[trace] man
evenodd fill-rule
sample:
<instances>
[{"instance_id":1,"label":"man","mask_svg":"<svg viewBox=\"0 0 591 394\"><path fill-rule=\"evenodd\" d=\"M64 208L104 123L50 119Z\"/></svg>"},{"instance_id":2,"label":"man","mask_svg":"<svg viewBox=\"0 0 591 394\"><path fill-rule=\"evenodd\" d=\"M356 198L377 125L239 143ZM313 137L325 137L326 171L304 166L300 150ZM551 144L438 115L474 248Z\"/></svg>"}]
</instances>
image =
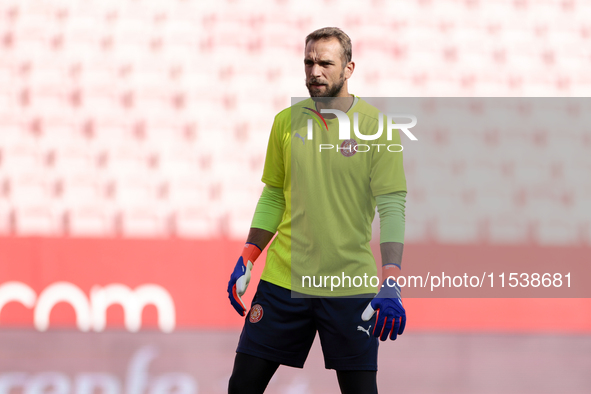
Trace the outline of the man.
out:
<instances>
[{"instance_id":1,"label":"man","mask_svg":"<svg viewBox=\"0 0 591 394\"><path fill-rule=\"evenodd\" d=\"M255 260L277 232L277 236L268 251L266 264L241 335L228 393L262 393L280 364L302 368L317 331L320 337L327 369L335 369L342 393L377 393L376 377L378 340L394 339L405 330L406 316L400 298L400 290L395 281L387 278L399 276L403 249L406 184L402 163L402 153L384 150L386 144L401 144L397 132L390 141L384 133L363 150L355 139L339 140L339 112L368 137L368 130L383 129L384 120L378 110L348 92L348 81L355 69L349 37L338 28L324 28L313 32L306 38L305 59L306 85L312 97L283 111L276 116L269 141L263 177L265 187L258 203L244 250L237 263L228 285L229 300L240 315L245 316L246 308L240 297L245 292ZM375 296L375 288L379 283L357 285L354 280L376 276L377 270L370 247L371 227L376 205L380 216L383 285ZM339 287L325 281L331 276L339 276Z\"/></svg>"}]
</instances>

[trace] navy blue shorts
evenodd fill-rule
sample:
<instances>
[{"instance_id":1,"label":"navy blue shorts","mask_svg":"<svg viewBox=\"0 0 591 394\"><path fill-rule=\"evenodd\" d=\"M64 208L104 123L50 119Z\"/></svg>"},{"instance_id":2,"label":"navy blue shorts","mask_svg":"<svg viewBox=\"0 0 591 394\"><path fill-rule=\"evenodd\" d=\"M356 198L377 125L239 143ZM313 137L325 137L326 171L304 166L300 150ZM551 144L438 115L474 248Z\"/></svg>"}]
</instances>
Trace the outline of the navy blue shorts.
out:
<instances>
[{"instance_id":1,"label":"navy blue shorts","mask_svg":"<svg viewBox=\"0 0 591 394\"><path fill-rule=\"evenodd\" d=\"M361 316L374 294L358 297L292 298L291 290L261 280L246 318L244 327L240 337L237 352L251 355L289 366L302 368L318 330L324 356L326 369L345 370L364 370L377 371L378 338L371 336L371 329L375 323L375 314L369 322L362 321Z\"/></svg>"}]
</instances>

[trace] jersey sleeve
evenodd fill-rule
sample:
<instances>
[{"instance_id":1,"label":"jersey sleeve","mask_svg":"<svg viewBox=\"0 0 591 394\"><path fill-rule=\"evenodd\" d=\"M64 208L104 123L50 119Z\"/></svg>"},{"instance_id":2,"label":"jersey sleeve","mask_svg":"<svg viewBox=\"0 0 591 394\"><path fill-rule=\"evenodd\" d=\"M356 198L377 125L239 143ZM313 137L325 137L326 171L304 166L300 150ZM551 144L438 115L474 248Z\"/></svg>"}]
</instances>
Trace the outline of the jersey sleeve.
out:
<instances>
[{"instance_id":1,"label":"jersey sleeve","mask_svg":"<svg viewBox=\"0 0 591 394\"><path fill-rule=\"evenodd\" d=\"M400 191L393 193L385 194L376 196L376 202L380 219L380 243L391 242L395 242L404 243L405 223L405 203L406 191Z\"/></svg>"},{"instance_id":2,"label":"jersey sleeve","mask_svg":"<svg viewBox=\"0 0 591 394\"><path fill-rule=\"evenodd\" d=\"M262 178L262 182L270 186L283 189L285 176L284 155L282 129L279 118L275 117L271 131L267 148L266 156Z\"/></svg>"},{"instance_id":3,"label":"jersey sleeve","mask_svg":"<svg viewBox=\"0 0 591 394\"><path fill-rule=\"evenodd\" d=\"M387 140L387 134L385 130L383 134L379 139L379 144L384 144L379 147L379 151L373 147L371 168L370 173L370 185L372 193L375 196L401 191L406 191L406 180L403 165L403 157L400 134L398 130L393 130L392 135L392 140ZM386 120L384 120L384 127L386 127Z\"/></svg>"},{"instance_id":4,"label":"jersey sleeve","mask_svg":"<svg viewBox=\"0 0 591 394\"><path fill-rule=\"evenodd\" d=\"M275 234L280 223L286 207L286 202L282 189L266 185L263 189L253 216L251 227L265 230Z\"/></svg>"}]
</instances>

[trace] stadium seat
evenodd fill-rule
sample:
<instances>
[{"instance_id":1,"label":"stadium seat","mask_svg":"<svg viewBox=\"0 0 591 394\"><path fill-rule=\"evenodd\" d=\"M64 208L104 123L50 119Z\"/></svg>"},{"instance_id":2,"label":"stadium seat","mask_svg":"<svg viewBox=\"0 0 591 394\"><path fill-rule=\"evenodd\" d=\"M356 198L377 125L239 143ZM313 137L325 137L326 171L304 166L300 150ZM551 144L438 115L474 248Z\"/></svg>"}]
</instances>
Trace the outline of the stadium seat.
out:
<instances>
[{"instance_id":1,"label":"stadium seat","mask_svg":"<svg viewBox=\"0 0 591 394\"><path fill-rule=\"evenodd\" d=\"M79 172L72 174L63 174L55 178L55 186L59 191L58 198L60 203L63 204L64 209L73 208L83 205L88 205L107 204L106 194L107 182L99 176L97 172Z\"/></svg>"},{"instance_id":2,"label":"stadium seat","mask_svg":"<svg viewBox=\"0 0 591 394\"><path fill-rule=\"evenodd\" d=\"M533 229L534 225L530 223L528 219L523 217L516 212L510 212L500 215L491 216L488 220L489 225L488 232L488 242L495 244L531 244L533 241Z\"/></svg>"},{"instance_id":3,"label":"stadium seat","mask_svg":"<svg viewBox=\"0 0 591 394\"><path fill-rule=\"evenodd\" d=\"M174 235L181 237L191 238L214 239L222 236L221 221L222 216L216 210L208 209L204 206L200 204L195 204L191 206L182 207L176 210L173 215L173 227Z\"/></svg>"},{"instance_id":4,"label":"stadium seat","mask_svg":"<svg viewBox=\"0 0 591 394\"><path fill-rule=\"evenodd\" d=\"M122 208L120 212L121 222L121 235L125 237L134 237L155 238L164 237L169 235L167 216L155 210L153 205L147 204L138 204L134 206Z\"/></svg>"},{"instance_id":5,"label":"stadium seat","mask_svg":"<svg viewBox=\"0 0 591 394\"><path fill-rule=\"evenodd\" d=\"M33 141L28 140L24 134L21 140L13 145L6 141L1 148L2 156L2 162L0 164L4 172L10 175L14 175L26 173L33 174L44 171L44 155L42 149Z\"/></svg>"},{"instance_id":6,"label":"stadium seat","mask_svg":"<svg viewBox=\"0 0 591 394\"><path fill-rule=\"evenodd\" d=\"M36 205L29 205L17 207L14 210L15 234L19 236L59 236L63 235L63 217L58 210L54 209L49 204L40 204Z\"/></svg>"},{"instance_id":7,"label":"stadium seat","mask_svg":"<svg viewBox=\"0 0 591 394\"><path fill-rule=\"evenodd\" d=\"M7 236L12 235L13 230L11 220L13 213L8 202L4 198L0 197L0 236Z\"/></svg>"},{"instance_id":8,"label":"stadium seat","mask_svg":"<svg viewBox=\"0 0 591 394\"><path fill-rule=\"evenodd\" d=\"M116 235L115 226L115 215L112 208L104 204L95 204L89 203L87 204L79 204L70 208L64 213L66 220L66 230L67 234L73 237L112 237Z\"/></svg>"},{"instance_id":9,"label":"stadium seat","mask_svg":"<svg viewBox=\"0 0 591 394\"><path fill-rule=\"evenodd\" d=\"M9 198L13 206L47 205L52 201L54 192L53 187L53 183L41 171L37 172L29 172L27 173L14 174L4 179L7 184Z\"/></svg>"}]
</instances>

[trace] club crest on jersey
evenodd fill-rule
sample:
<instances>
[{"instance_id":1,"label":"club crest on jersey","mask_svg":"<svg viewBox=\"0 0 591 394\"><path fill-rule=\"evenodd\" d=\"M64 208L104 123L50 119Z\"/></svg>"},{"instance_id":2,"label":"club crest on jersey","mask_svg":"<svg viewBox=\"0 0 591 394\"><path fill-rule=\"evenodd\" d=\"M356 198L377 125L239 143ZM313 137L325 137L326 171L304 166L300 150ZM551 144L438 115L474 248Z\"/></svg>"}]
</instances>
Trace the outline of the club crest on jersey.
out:
<instances>
[{"instance_id":1,"label":"club crest on jersey","mask_svg":"<svg viewBox=\"0 0 591 394\"><path fill-rule=\"evenodd\" d=\"M260 321L262 319L263 315L263 309L261 305L257 304L256 304L252 306L252 307L249 314L249 321L252 323L256 323Z\"/></svg>"},{"instance_id":2,"label":"club crest on jersey","mask_svg":"<svg viewBox=\"0 0 591 394\"><path fill-rule=\"evenodd\" d=\"M342 142L339 150L345 157L349 157L357 153L356 146L357 148L357 142L353 139L348 139Z\"/></svg>"}]
</instances>

